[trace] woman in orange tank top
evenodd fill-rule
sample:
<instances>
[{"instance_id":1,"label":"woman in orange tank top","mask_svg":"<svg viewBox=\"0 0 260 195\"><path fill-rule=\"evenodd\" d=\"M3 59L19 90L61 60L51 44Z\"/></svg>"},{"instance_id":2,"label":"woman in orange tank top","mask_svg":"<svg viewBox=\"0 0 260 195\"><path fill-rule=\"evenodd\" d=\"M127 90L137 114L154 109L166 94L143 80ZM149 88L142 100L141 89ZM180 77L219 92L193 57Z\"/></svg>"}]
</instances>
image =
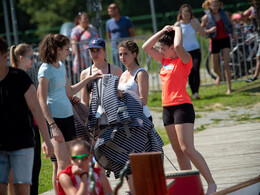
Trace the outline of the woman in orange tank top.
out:
<instances>
[{"instance_id":1,"label":"woman in orange tank top","mask_svg":"<svg viewBox=\"0 0 260 195\"><path fill-rule=\"evenodd\" d=\"M191 168L190 160L200 172L207 182L208 184L207 195L215 192L217 187L206 162L200 153L195 149L193 136L195 115L192 103L186 89L187 79L192 67L192 59L189 53L184 49L182 41L182 34L181 29L182 28L168 25L154 35L145 42L142 47L146 53L156 60L162 63L160 74L162 85L162 87L163 122L173 149L176 154L179 166L181 170L190 170ZM153 48L158 40L159 49Z\"/></svg>"}]
</instances>

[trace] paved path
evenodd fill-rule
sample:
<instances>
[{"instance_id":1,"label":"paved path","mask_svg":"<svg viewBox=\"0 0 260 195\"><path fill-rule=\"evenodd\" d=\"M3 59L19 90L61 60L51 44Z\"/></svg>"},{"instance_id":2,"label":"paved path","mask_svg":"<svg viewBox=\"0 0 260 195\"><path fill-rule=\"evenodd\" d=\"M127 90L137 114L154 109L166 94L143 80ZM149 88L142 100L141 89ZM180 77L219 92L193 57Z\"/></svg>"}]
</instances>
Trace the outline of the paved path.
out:
<instances>
[{"instance_id":1,"label":"paved path","mask_svg":"<svg viewBox=\"0 0 260 195\"><path fill-rule=\"evenodd\" d=\"M251 123L247 124L243 124L231 126L206 128L206 130L196 133L195 134L195 144L196 148L205 158L212 172L212 174L218 186L218 190L226 188L246 180L260 175L260 123ZM178 166L175 156L170 145L166 145L164 148L165 153L175 166ZM165 157L164 164L165 173L173 173L175 170ZM127 185L124 183L123 187L120 189L119 194L124 195L127 189ZM116 185L117 181L113 179L109 179L113 188ZM54 195L53 191L50 191L42 194L46 195ZM205 180L201 177L204 188L206 188Z\"/></svg>"}]
</instances>

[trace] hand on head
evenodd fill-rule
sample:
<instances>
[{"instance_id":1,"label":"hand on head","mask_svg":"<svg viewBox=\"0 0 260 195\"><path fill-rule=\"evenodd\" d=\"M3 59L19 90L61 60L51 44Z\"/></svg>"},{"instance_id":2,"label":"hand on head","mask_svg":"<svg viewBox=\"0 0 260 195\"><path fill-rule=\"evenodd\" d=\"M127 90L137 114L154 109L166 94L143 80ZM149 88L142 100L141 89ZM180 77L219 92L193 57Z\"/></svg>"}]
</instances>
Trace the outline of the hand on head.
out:
<instances>
[{"instance_id":1,"label":"hand on head","mask_svg":"<svg viewBox=\"0 0 260 195\"><path fill-rule=\"evenodd\" d=\"M172 25L166 25L163 29L163 30L168 32L173 31L177 30L175 29L179 27Z\"/></svg>"}]
</instances>

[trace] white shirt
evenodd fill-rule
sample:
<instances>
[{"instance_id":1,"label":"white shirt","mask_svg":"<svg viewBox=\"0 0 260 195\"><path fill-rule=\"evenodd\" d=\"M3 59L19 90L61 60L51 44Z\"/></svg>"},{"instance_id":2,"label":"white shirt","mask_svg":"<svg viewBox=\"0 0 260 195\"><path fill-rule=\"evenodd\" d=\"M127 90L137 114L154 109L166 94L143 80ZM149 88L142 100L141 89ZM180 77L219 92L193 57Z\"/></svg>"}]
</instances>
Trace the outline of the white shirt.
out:
<instances>
[{"instance_id":1,"label":"white shirt","mask_svg":"<svg viewBox=\"0 0 260 195\"><path fill-rule=\"evenodd\" d=\"M139 94L139 90L138 85L135 80L136 76L139 71L144 70L143 68L139 68L135 73L134 76L129 79L126 83L120 82L118 86L118 89L123 91L124 90L129 90L133 91L139 96L140 96ZM147 105L144 105L143 107L143 111L145 115L147 118L151 116L151 114ZM123 78L126 73L126 71L121 75Z\"/></svg>"},{"instance_id":2,"label":"white shirt","mask_svg":"<svg viewBox=\"0 0 260 195\"><path fill-rule=\"evenodd\" d=\"M191 23L185 24L184 25L181 21L180 24L180 26L182 31L183 41L183 46L185 50L189 52L190 51L192 51L200 48L199 44L197 40L197 35L196 30L192 27Z\"/></svg>"}]
</instances>

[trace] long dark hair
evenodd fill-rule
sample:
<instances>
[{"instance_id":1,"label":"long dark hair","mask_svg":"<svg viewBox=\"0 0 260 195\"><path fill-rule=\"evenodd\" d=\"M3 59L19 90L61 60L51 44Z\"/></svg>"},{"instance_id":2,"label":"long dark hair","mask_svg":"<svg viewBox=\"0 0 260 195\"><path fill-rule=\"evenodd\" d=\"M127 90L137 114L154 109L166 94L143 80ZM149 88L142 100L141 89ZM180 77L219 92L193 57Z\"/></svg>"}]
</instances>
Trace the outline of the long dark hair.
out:
<instances>
[{"instance_id":1,"label":"long dark hair","mask_svg":"<svg viewBox=\"0 0 260 195\"><path fill-rule=\"evenodd\" d=\"M61 34L47 34L42 41L39 46L39 54L42 61L43 62L48 63L52 63L57 61L57 49L60 48L62 49L65 46L70 43L70 39L68 37Z\"/></svg>"}]
</instances>

